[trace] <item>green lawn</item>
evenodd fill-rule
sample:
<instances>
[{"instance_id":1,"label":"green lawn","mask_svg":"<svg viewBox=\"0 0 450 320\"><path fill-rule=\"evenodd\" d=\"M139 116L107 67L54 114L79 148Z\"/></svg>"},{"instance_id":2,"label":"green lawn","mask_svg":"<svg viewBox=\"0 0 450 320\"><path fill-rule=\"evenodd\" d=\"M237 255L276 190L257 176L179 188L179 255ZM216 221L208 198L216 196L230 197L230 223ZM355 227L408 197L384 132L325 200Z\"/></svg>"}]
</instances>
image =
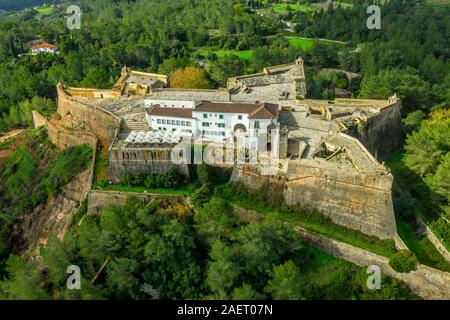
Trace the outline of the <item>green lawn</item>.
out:
<instances>
[{"instance_id":1,"label":"green lawn","mask_svg":"<svg viewBox=\"0 0 450 320\"><path fill-rule=\"evenodd\" d=\"M161 194L174 195L191 196L193 193L191 188L187 185L182 186L177 188L158 188L136 187L131 187L119 185L109 185L102 188L97 188L101 190L114 191L128 192L145 193L152 193Z\"/></svg>"},{"instance_id":2,"label":"green lawn","mask_svg":"<svg viewBox=\"0 0 450 320\"><path fill-rule=\"evenodd\" d=\"M253 50L245 50L241 51L237 50L218 50L216 51L212 50L200 49L195 52L195 53L201 55L205 57L207 57L209 54L214 53L219 57L223 57L229 55L234 55L244 60L249 60L252 58L253 54Z\"/></svg>"},{"instance_id":3,"label":"green lawn","mask_svg":"<svg viewBox=\"0 0 450 320\"><path fill-rule=\"evenodd\" d=\"M288 13L289 11L298 12L311 12L315 11L314 9L307 5L301 4L274 4L273 7L274 11L278 12L279 13ZM290 7L290 11L289 9Z\"/></svg>"},{"instance_id":4,"label":"green lawn","mask_svg":"<svg viewBox=\"0 0 450 320\"><path fill-rule=\"evenodd\" d=\"M312 39L303 38L299 37L289 37L288 39L290 46L294 47L295 48L306 50L311 48L316 40Z\"/></svg>"},{"instance_id":5,"label":"green lawn","mask_svg":"<svg viewBox=\"0 0 450 320\"><path fill-rule=\"evenodd\" d=\"M408 247L417 257L420 263L438 269L445 271L450 272L450 265L442 256L427 237L421 237L415 234L414 224L403 219L397 218L397 229L399 235Z\"/></svg>"},{"instance_id":6,"label":"green lawn","mask_svg":"<svg viewBox=\"0 0 450 320\"><path fill-rule=\"evenodd\" d=\"M36 10L38 14L35 16L39 19L41 19L43 16L51 14L54 10L54 8L48 7L43 7L41 8L35 8L35 12Z\"/></svg>"}]
</instances>

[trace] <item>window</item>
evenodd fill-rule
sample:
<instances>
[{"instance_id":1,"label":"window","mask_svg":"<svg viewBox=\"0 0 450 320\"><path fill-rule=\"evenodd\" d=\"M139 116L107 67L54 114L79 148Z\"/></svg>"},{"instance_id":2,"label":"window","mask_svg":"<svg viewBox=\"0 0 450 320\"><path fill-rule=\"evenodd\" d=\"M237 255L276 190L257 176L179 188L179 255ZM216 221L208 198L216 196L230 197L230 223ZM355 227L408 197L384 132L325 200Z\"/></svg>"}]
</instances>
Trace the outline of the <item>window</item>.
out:
<instances>
[{"instance_id":1,"label":"window","mask_svg":"<svg viewBox=\"0 0 450 320\"><path fill-rule=\"evenodd\" d=\"M220 128L225 128L225 124L223 123L219 123L218 126Z\"/></svg>"},{"instance_id":2,"label":"window","mask_svg":"<svg viewBox=\"0 0 450 320\"><path fill-rule=\"evenodd\" d=\"M259 121L255 121L254 124L254 128L256 129L260 129L260 122Z\"/></svg>"},{"instance_id":3,"label":"window","mask_svg":"<svg viewBox=\"0 0 450 320\"><path fill-rule=\"evenodd\" d=\"M207 114L203 114L203 118L207 119L208 117L208 115Z\"/></svg>"},{"instance_id":4,"label":"window","mask_svg":"<svg viewBox=\"0 0 450 320\"><path fill-rule=\"evenodd\" d=\"M191 122L189 121L187 121L187 126L191 126Z\"/></svg>"},{"instance_id":5,"label":"window","mask_svg":"<svg viewBox=\"0 0 450 320\"><path fill-rule=\"evenodd\" d=\"M204 122L203 121L202 126L207 127L209 127L209 123L208 122Z\"/></svg>"},{"instance_id":6,"label":"window","mask_svg":"<svg viewBox=\"0 0 450 320\"><path fill-rule=\"evenodd\" d=\"M176 122L176 125L180 125L180 121L178 119Z\"/></svg>"},{"instance_id":7,"label":"window","mask_svg":"<svg viewBox=\"0 0 450 320\"><path fill-rule=\"evenodd\" d=\"M224 117L221 113L221 115L219 115L219 119L224 119Z\"/></svg>"},{"instance_id":8,"label":"window","mask_svg":"<svg viewBox=\"0 0 450 320\"><path fill-rule=\"evenodd\" d=\"M162 124L166 124L166 120L164 118L162 121Z\"/></svg>"},{"instance_id":9,"label":"window","mask_svg":"<svg viewBox=\"0 0 450 320\"><path fill-rule=\"evenodd\" d=\"M161 124L161 119L157 119L157 124Z\"/></svg>"},{"instance_id":10,"label":"window","mask_svg":"<svg viewBox=\"0 0 450 320\"><path fill-rule=\"evenodd\" d=\"M174 128L173 127L172 132L174 132L178 129Z\"/></svg>"},{"instance_id":11,"label":"window","mask_svg":"<svg viewBox=\"0 0 450 320\"><path fill-rule=\"evenodd\" d=\"M176 121L174 120L172 120L172 125L176 125Z\"/></svg>"},{"instance_id":12,"label":"window","mask_svg":"<svg viewBox=\"0 0 450 320\"><path fill-rule=\"evenodd\" d=\"M163 128L163 131L166 131L166 128Z\"/></svg>"},{"instance_id":13,"label":"window","mask_svg":"<svg viewBox=\"0 0 450 320\"><path fill-rule=\"evenodd\" d=\"M242 120L242 115L238 115L238 120Z\"/></svg>"},{"instance_id":14,"label":"window","mask_svg":"<svg viewBox=\"0 0 450 320\"><path fill-rule=\"evenodd\" d=\"M181 121L181 125L184 126L186 125L186 122L185 121Z\"/></svg>"}]
</instances>

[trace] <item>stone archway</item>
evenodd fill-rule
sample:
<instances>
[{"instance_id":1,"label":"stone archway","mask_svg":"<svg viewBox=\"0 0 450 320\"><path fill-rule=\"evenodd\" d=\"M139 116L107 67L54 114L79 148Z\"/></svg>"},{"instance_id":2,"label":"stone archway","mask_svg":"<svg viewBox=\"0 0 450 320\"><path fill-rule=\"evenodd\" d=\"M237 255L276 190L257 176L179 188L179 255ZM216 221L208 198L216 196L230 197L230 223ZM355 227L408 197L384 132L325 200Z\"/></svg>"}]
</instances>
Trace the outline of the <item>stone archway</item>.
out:
<instances>
[{"instance_id":1,"label":"stone archway","mask_svg":"<svg viewBox=\"0 0 450 320\"><path fill-rule=\"evenodd\" d=\"M233 130L235 134L244 133L247 131L245 125L241 124L237 124L234 126L234 130Z\"/></svg>"}]
</instances>

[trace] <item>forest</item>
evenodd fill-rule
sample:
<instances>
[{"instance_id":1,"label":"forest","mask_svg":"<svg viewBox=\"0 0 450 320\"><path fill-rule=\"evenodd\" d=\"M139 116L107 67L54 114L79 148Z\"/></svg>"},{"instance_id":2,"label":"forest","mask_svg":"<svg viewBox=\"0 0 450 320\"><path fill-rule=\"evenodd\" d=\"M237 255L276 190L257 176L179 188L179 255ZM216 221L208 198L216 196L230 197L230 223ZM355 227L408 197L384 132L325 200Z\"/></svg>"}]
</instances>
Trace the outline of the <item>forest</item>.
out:
<instances>
[{"instance_id":1,"label":"forest","mask_svg":"<svg viewBox=\"0 0 450 320\"><path fill-rule=\"evenodd\" d=\"M227 77L260 71L265 66L290 62L301 56L305 60L308 98L334 100L336 88L348 90L352 97L385 99L395 93L401 98L405 146L385 160L395 177L394 204L399 225L411 226L411 234L417 234L417 216L426 222L450 248L450 44L450 9L426 5L426 1L390 0L382 6L382 30L368 30L366 26L368 0L345 0L352 6L323 8L313 13L290 10L268 16L257 14L257 10L268 8L279 1L209 0L115 0L75 1L82 9L82 30L70 30L66 28L65 4L56 6L52 13L40 17L35 10L3 12L0 16L0 134L19 128L31 128L31 110L37 110L49 117L56 109L56 85L59 81L69 86L110 88L118 78L122 67L170 75L174 87L215 88L225 85ZM381 291L368 291L365 285L365 270L322 253L307 245L283 224L270 220L251 225L236 218L227 192L237 198L239 192L225 187L216 191L205 172L200 172L199 183L190 191L197 214L182 206L158 202L144 206L130 198L124 206L107 208L101 215L84 219L79 228L74 227L80 220L73 223L63 242L53 236L41 253L46 273L34 262L21 259L12 244L15 237L14 226L18 218L56 194L78 173L90 165L93 150L86 146L57 151L42 131L30 131L8 158L0 164L0 299L383 299L416 298L404 284L389 278ZM163 176L123 177L122 186L141 185L153 188L178 187L180 182L172 171ZM65 288L65 268L74 262L84 269L82 291L72 291ZM58 46L60 55L30 55L30 44L38 38ZM10 1L0 1L0 9L16 10L36 4L31 1L16 2L16 7L9 6ZM421 254L420 248L417 254L421 263L440 264ZM311 46L296 46L294 40L309 39ZM275 194L271 199L256 198L255 203L277 202ZM349 81L342 71L351 71L359 76ZM85 204L76 215L77 219L87 214ZM106 269L97 279L96 274L106 260ZM292 30L287 31L283 21L293 22ZM304 6L321 1L301 1Z\"/></svg>"}]
</instances>

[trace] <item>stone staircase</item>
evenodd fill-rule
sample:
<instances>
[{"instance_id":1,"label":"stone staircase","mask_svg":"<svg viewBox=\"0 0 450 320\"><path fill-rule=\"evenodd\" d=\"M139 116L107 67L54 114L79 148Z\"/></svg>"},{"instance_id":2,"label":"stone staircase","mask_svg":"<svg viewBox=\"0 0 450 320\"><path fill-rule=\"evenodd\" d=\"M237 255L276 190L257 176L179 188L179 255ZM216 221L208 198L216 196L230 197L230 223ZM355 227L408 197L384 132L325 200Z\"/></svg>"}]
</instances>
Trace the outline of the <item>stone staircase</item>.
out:
<instances>
[{"instance_id":1,"label":"stone staircase","mask_svg":"<svg viewBox=\"0 0 450 320\"><path fill-rule=\"evenodd\" d=\"M121 135L126 135L126 136L132 131L150 131L151 129L147 122L145 114L145 112L137 112L135 113L130 114L118 115L122 118Z\"/></svg>"}]
</instances>

